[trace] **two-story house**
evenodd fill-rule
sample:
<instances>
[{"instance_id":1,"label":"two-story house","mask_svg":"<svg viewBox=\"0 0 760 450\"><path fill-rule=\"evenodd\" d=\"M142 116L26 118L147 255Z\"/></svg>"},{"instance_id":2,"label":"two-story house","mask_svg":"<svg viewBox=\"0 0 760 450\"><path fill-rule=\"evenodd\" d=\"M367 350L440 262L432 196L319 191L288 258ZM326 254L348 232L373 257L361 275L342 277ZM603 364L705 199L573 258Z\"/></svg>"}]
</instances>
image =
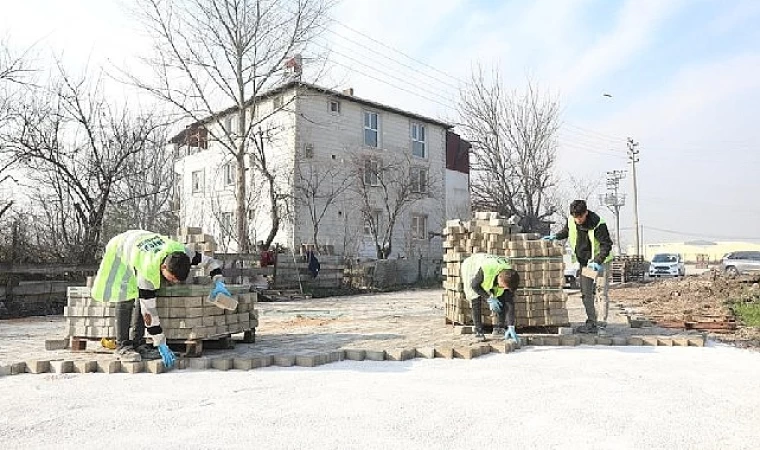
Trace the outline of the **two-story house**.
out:
<instances>
[{"instance_id":1,"label":"two-story house","mask_svg":"<svg viewBox=\"0 0 760 450\"><path fill-rule=\"evenodd\" d=\"M340 255L376 257L378 245L387 246L385 229L394 221L389 257L435 256L441 253L440 231L447 217L447 196L456 193L456 204L469 209L468 165L460 161L447 163L447 144L450 154L462 159L462 144L450 124L355 96L351 90L341 92L294 80L269 91L250 102L250 111L255 125L252 138L261 143L268 168L275 176L282 220L274 241L290 248L313 243L316 236L319 245L330 245ZM183 226L197 226L214 235L224 251L235 251L235 184L237 167L234 160L212 136L237 132L237 108L232 108L206 120L189 126L171 140L177 159L179 217ZM271 195L259 172L248 159L246 165L249 194L246 203L251 242L263 241L271 229Z\"/></svg>"}]
</instances>

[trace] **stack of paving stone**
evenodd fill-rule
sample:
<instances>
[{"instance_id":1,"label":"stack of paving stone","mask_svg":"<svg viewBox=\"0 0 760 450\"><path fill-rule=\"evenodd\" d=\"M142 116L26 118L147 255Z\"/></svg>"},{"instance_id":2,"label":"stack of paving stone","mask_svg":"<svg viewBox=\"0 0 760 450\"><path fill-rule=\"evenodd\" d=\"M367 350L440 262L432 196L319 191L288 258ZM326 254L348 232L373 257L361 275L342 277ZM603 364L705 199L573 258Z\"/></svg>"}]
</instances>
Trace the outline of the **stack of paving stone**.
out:
<instances>
[{"instance_id":1,"label":"stack of paving stone","mask_svg":"<svg viewBox=\"0 0 760 450\"><path fill-rule=\"evenodd\" d=\"M213 236L203 233L202 229L198 227L181 227L177 229L177 236L174 237L177 241L184 244L192 250L194 250L211 257L217 249L217 245Z\"/></svg>"},{"instance_id":2,"label":"stack of paving stone","mask_svg":"<svg viewBox=\"0 0 760 450\"><path fill-rule=\"evenodd\" d=\"M255 308L258 294L249 291L249 286L228 285L228 289L238 301L238 308L233 311L220 309L208 300L210 285L178 285L160 289L157 293L158 312L168 340L196 340L211 339L251 330L258 326L258 313ZM98 302L90 298L90 287L69 287L68 292L68 305L64 309L68 337L76 339L111 338L115 337L115 317L114 304Z\"/></svg>"},{"instance_id":3,"label":"stack of paving stone","mask_svg":"<svg viewBox=\"0 0 760 450\"><path fill-rule=\"evenodd\" d=\"M520 287L515 298L516 324L517 328L550 326L555 327L568 325L569 321L566 306L566 295L562 290L564 283L563 249L561 245L541 240L537 234L520 232L520 228L494 212L476 212L472 221L448 220L443 233L445 239L443 243L445 267L443 271L445 276L444 287L446 291L443 295L447 323L466 325L472 324L470 303L466 300L460 275L461 262L474 253L486 253L508 257L514 268L520 274ZM496 325L496 318L484 304L483 311L483 324L489 326Z\"/></svg>"}]
</instances>

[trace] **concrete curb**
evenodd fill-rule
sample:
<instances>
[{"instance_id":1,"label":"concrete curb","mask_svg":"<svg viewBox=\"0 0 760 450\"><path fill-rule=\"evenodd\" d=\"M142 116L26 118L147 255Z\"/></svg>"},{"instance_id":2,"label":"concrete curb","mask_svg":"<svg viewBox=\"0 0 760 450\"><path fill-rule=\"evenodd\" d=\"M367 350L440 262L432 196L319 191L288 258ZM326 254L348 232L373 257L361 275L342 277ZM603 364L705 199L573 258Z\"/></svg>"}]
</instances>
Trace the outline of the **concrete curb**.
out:
<instances>
[{"instance_id":1,"label":"concrete curb","mask_svg":"<svg viewBox=\"0 0 760 450\"><path fill-rule=\"evenodd\" d=\"M162 361L122 362L115 360L33 360L18 362L0 367L0 377L21 374L72 373L148 373L157 374L182 370L216 370L220 371L237 370L247 371L262 367L276 366L281 367L315 367L344 360L359 361L405 361L417 358L472 359L490 353L510 353L520 348L514 341L497 341L455 346L444 345L418 348L407 347L383 350L345 349L304 354L286 354L234 357L228 356L189 358L178 358L176 367L167 371ZM657 346L705 347L706 335L673 336L604 336L582 335L530 335L522 337L522 348L533 346Z\"/></svg>"}]
</instances>

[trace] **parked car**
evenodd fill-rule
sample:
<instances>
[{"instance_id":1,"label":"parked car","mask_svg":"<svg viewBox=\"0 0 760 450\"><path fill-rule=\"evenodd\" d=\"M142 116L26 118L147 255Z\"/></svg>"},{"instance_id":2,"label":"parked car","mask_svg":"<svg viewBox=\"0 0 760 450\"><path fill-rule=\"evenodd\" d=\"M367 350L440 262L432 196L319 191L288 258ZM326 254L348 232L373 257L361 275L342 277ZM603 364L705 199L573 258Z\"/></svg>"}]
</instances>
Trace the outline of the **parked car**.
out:
<instances>
[{"instance_id":1,"label":"parked car","mask_svg":"<svg viewBox=\"0 0 760 450\"><path fill-rule=\"evenodd\" d=\"M726 254L721 261L720 270L729 276L736 276L742 274L747 274L753 272L760 272L760 251L737 251Z\"/></svg>"},{"instance_id":2,"label":"parked car","mask_svg":"<svg viewBox=\"0 0 760 450\"><path fill-rule=\"evenodd\" d=\"M655 254L649 267L649 277L685 277L685 265L681 254L669 253Z\"/></svg>"}]
</instances>

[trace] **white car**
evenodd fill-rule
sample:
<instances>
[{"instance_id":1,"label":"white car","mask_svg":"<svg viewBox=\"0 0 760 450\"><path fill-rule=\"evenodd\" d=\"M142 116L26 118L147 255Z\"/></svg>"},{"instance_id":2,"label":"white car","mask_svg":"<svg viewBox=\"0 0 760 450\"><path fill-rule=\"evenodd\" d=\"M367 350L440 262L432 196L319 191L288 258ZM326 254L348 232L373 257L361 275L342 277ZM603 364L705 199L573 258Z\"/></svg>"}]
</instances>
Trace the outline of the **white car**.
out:
<instances>
[{"instance_id":1,"label":"white car","mask_svg":"<svg viewBox=\"0 0 760 450\"><path fill-rule=\"evenodd\" d=\"M655 254L649 267L649 277L685 277L685 266L681 254L669 253Z\"/></svg>"}]
</instances>

